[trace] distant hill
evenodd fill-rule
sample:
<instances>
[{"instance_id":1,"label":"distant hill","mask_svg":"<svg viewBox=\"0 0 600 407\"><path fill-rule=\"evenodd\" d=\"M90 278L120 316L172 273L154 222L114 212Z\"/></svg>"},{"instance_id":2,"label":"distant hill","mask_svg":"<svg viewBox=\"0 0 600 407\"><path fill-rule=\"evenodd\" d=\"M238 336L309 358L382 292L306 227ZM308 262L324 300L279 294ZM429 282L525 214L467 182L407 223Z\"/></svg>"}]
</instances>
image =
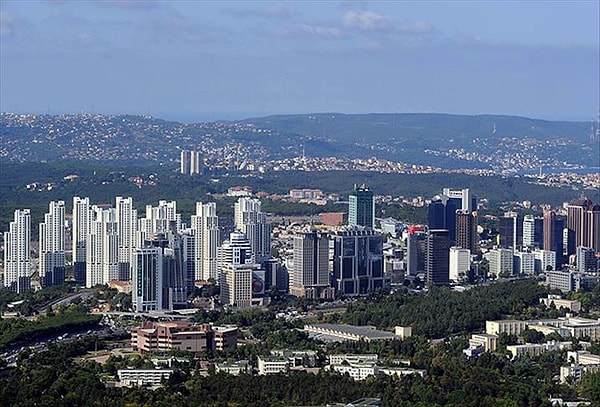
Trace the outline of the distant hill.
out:
<instances>
[{"instance_id":1,"label":"distant hill","mask_svg":"<svg viewBox=\"0 0 600 407\"><path fill-rule=\"evenodd\" d=\"M261 163L304 155L308 157L334 157L346 159L379 158L391 161L451 168L484 168L501 169L552 167L597 167L600 160L599 140L590 138L590 122L555 122L518 117L485 115L475 116L440 114L341 114L337 113L269 116L238 121L189 124L166 121L146 116L82 114L72 115L24 115L1 113L0 118L0 160L16 162L38 162L70 159L103 162L123 161L176 166L181 149L194 149L203 152L208 165L226 168L234 163L245 162Z\"/></svg>"},{"instance_id":2,"label":"distant hill","mask_svg":"<svg viewBox=\"0 0 600 407\"><path fill-rule=\"evenodd\" d=\"M367 147L385 157L409 162L426 163L428 156L436 156L434 152L464 149L464 153L457 152L444 155L460 161L486 162L468 157L470 153L500 157L506 155L528 155L544 164L552 166L564 161L585 166L597 166L600 159L597 139L589 138L593 131L590 123L582 122L550 121L513 116L485 115L474 116L428 113L352 114L325 113L321 114L279 115L248 119L243 122L262 128L320 138L339 145ZM427 150L433 150L428 154L422 154Z\"/></svg>"}]
</instances>

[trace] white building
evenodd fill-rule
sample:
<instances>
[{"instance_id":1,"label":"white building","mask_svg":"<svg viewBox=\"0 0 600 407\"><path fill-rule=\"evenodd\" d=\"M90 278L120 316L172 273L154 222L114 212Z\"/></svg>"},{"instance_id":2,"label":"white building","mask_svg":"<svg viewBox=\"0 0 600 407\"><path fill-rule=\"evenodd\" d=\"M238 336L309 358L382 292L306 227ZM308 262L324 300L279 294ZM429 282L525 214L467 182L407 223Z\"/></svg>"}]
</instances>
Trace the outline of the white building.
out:
<instances>
[{"instance_id":1,"label":"white building","mask_svg":"<svg viewBox=\"0 0 600 407\"><path fill-rule=\"evenodd\" d=\"M514 256L513 269L514 274L523 275L535 275L535 254L528 252L515 252Z\"/></svg>"},{"instance_id":2,"label":"white building","mask_svg":"<svg viewBox=\"0 0 600 407\"><path fill-rule=\"evenodd\" d=\"M252 249L252 258L254 263L258 263L270 256L271 242L271 226L266 219L266 214L261 211L261 204L260 200L253 198L242 197L235 203L234 212L235 228L245 234L249 241Z\"/></svg>"},{"instance_id":3,"label":"white building","mask_svg":"<svg viewBox=\"0 0 600 407\"><path fill-rule=\"evenodd\" d=\"M538 273L544 272L548 270L556 270L556 252L548 250L535 250L533 252L535 259L535 272Z\"/></svg>"},{"instance_id":4,"label":"white building","mask_svg":"<svg viewBox=\"0 0 600 407\"><path fill-rule=\"evenodd\" d=\"M77 196L73 198L72 235L72 256L74 277L78 284L85 285L86 281L87 237L89 233L91 225L92 213L90 207L89 198L81 198Z\"/></svg>"},{"instance_id":5,"label":"white building","mask_svg":"<svg viewBox=\"0 0 600 407\"><path fill-rule=\"evenodd\" d=\"M151 204L146 206L146 217L139 219L139 227L140 235L138 238L138 244L139 246L143 245L143 241L153 234L165 233L172 229L174 232L181 233L181 215L177 211L176 201L167 202L166 200L160 200L158 206L154 207Z\"/></svg>"},{"instance_id":6,"label":"white building","mask_svg":"<svg viewBox=\"0 0 600 407\"><path fill-rule=\"evenodd\" d=\"M194 245L195 251L194 255L195 269L195 280L205 280L213 279L218 281L219 277L218 272L218 249L220 242L220 237L219 220L216 214L216 202L204 204L196 202L196 214L191 216L191 226L195 240Z\"/></svg>"},{"instance_id":7,"label":"white building","mask_svg":"<svg viewBox=\"0 0 600 407\"><path fill-rule=\"evenodd\" d=\"M118 225L116 221L116 213L114 208L94 205L91 210L92 217L88 234L86 240L86 287L90 288L99 284L105 284L111 280L118 280L119 274L118 239Z\"/></svg>"},{"instance_id":8,"label":"white building","mask_svg":"<svg viewBox=\"0 0 600 407\"><path fill-rule=\"evenodd\" d=\"M9 231L4 233L4 286L18 293L24 292L30 290L31 256L30 250L31 240L31 217L29 208L21 210L15 210L14 215L14 219L9 225Z\"/></svg>"},{"instance_id":9,"label":"white building","mask_svg":"<svg viewBox=\"0 0 600 407\"><path fill-rule=\"evenodd\" d=\"M274 374L281 373L285 373L289 372L290 368L290 363L288 359L284 357L268 356L258 356L258 374L261 375Z\"/></svg>"},{"instance_id":10,"label":"white building","mask_svg":"<svg viewBox=\"0 0 600 407\"><path fill-rule=\"evenodd\" d=\"M132 272L132 305L136 312L144 312L163 309L162 299L163 277L163 262L162 249L157 247L147 247L134 250Z\"/></svg>"},{"instance_id":11,"label":"white building","mask_svg":"<svg viewBox=\"0 0 600 407\"><path fill-rule=\"evenodd\" d=\"M65 280L65 205L64 201L52 201L49 205L49 212L45 214L44 222L39 224L39 274L41 285L44 287L63 284Z\"/></svg>"},{"instance_id":12,"label":"white building","mask_svg":"<svg viewBox=\"0 0 600 407\"><path fill-rule=\"evenodd\" d=\"M507 249L499 248L488 251L485 256L489 262L489 274L497 276L509 276L513 274L513 249Z\"/></svg>"},{"instance_id":13,"label":"white building","mask_svg":"<svg viewBox=\"0 0 600 407\"><path fill-rule=\"evenodd\" d=\"M171 369L124 369L116 371L119 379L124 386L160 386L163 380L168 380L173 372Z\"/></svg>"},{"instance_id":14,"label":"white building","mask_svg":"<svg viewBox=\"0 0 600 407\"><path fill-rule=\"evenodd\" d=\"M470 250L457 247L450 247L449 266L449 277L451 281L458 282L461 278L461 273L466 275L466 272L470 270Z\"/></svg>"},{"instance_id":15,"label":"white building","mask_svg":"<svg viewBox=\"0 0 600 407\"><path fill-rule=\"evenodd\" d=\"M137 210L134 209L132 198L116 197L115 212L118 231L118 246L119 274L118 279L122 281L129 281L131 277L131 267L133 252L137 245L136 243L138 222L137 219Z\"/></svg>"}]
</instances>

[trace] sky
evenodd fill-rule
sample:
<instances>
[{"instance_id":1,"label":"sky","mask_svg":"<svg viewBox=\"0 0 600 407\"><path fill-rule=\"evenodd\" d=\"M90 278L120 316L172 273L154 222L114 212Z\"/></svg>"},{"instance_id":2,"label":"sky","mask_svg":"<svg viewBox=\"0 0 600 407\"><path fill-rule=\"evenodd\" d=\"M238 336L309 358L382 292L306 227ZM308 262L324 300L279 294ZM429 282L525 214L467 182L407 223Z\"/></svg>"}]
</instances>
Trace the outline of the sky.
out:
<instances>
[{"instance_id":1,"label":"sky","mask_svg":"<svg viewBox=\"0 0 600 407\"><path fill-rule=\"evenodd\" d=\"M391 112L438 112L462 114L504 114L556 120L596 120L600 107L600 1L539 1L305 1L301 2L243 1L136 1L2 0L0 4L0 111L8 112L52 114L71 113L141 114L181 121L229 120L274 114L329 112L354 113Z\"/></svg>"}]
</instances>

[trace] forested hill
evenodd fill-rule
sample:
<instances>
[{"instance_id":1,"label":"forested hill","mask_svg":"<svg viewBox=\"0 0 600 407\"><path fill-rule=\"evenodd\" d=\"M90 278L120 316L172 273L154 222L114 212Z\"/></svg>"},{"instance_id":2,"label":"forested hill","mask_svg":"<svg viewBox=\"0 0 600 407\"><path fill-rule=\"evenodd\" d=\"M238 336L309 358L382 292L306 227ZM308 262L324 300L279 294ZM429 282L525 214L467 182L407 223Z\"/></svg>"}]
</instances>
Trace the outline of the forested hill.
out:
<instances>
[{"instance_id":1,"label":"forested hill","mask_svg":"<svg viewBox=\"0 0 600 407\"><path fill-rule=\"evenodd\" d=\"M595 136L597 124L590 122L549 121L515 116L483 115L474 116L428 113L351 114L323 113L324 114L278 115L249 119L245 123L283 133L291 133L318 138L339 145L350 145L369 150L372 154L404 161L425 164L434 157L480 166L519 167L556 167L565 162L585 166L597 166L600 161L599 137Z\"/></svg>"}]
</instances>

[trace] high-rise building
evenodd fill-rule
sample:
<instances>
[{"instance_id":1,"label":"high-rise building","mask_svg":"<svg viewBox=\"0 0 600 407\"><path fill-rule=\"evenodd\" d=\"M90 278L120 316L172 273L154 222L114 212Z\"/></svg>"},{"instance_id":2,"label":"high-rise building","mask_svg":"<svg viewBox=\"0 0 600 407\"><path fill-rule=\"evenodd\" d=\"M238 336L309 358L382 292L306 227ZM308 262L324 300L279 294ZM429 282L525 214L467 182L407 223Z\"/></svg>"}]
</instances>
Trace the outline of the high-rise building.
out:
<instances>
[{"instance_id":1,"label":"high-rise building","mask_svg":"<svg viewBox=\"0 0 600 407\"><path fill-rule=\"evenodd\" d=\"M449 256L450 250L449 231L445 229L432 229L427 232L426 241L426 259L425 264L426 282L430 285L449 285Z\"/></svg>"},{"instance_id":2,"label":"high-rise building","mask_svg":"<svg viewBox=\"0 0 600 407\"><path fill-rule=\"evenodd\" d=\"M219 221L216 210L216 202L204 204L196 202L196 214L191 216L191 226L195 239L195 279L206 281L210 279L218 281L218 256L217 251L220 244L220 236Z\"/></svg>"},{"instance_id":3,"label":"high-rise building","mask_svg":"<svg viewBox=\"0 0 600 407\"><path fill-rule=\"evenodd\" d=\"M424 231L413 231L409 229L406 246L407 248L407 273L411 276L416 276L417 274L425 271L426 241L426 235Z\"/></svg>"},{"instance_id":4,"label":"high-rise building","mask_svg":"<svg viewBox=\"0 0 600 407\"><path fill-rule=\"evenodd\" d=\"M151 204L146 206L146 217L139 219L139 231L138 244L142 244L144 240L149 238L154 234L168 233L166 232L171 231L178 233L181 233L181 215L177 211L177 206L176 201L167 202L166 200L160 200L158 206L154 208Z\"/></svg>"},{"instance_id":5,"label":"high-rise building","mask_svg":"<svg viewBox=\"0 0 600 407\"><path fill-rule=\"evenodd\" d=\"M9 223L9 231L4 233L4 286L18 293L29 291L31 287L31 218L29 209L23 209L14 211L14 220Z\"/></svg>"},{"instance_id":6,"label":"high-rise building","mask_svg":"<svg viewBox=\"0 0 600 407\"><path fill-rule=\"evenodd\" d=\"M238 231L236 231L229 234L229 239L224 241L218 249L218 266L220 270L226 264L240 265L241 264L252 264L252 251L250 243L247 238L246 235Z\"/></svg>"},{"instance_id":7,"label":"high-rise building","mask_svg":"<svg viewBox=\"0 0 600 407\"><path fill-rule=\"evenodd\" d=\"M119 274L118 279L122 281L131 281L131 265L133 253L137 245L136 243L138 222L137 217L137 212L133 205L133 201L131 197L125 198L117 196L116 199L115 212L118 229L118 246L119 268Z\"/></svg>"},{"instance_id":8,"label":"high-rise building","mask_svg":"<svg viewBox=\"0 0 600 407\"><path fill-rule=\"evenodd\" d=\"M43 287L63 284L65 280L65 205L64 201L52 201L49 205L49 211L44 218L44 222L39 224L39 272L40 282Z\"/></svg>"},{"instance_id":9,"label":"high-rise building","mask_svg":"<svg viewBox=\"0 0 600 407\"><path fill-rule=\"evenodd\" d=\"M244 308L252 306L253 276L253 272L258 271L261 267L257 264L235 264L225 263L220 271L220 300L222 304L229 305L235 307Z\"/></svg>"},{"instance_id":10,"label":"high-rise building","mask_svg":"<svg viewBox=\"0 0 600 407\"><path fill-rule=\"evenodd\" d=\"M329 240L326 234L322 234L315 231L296 234L293 239L293 260L291 294L302 297L320 298L324 290L330 287L329 262Z\"/></svg>"},{"instance_id":11,"label":"high-rise building","mask_svg":"<svg viewBox=\"0 0 600 407\"><path fill-rule=\"evenodd\" d=\"M534 217L533 215L525 215L523 221L523 247L538 248L543 245L543 218Z\"/></svg>"},{"instance_id":12,"label":"high-rise building","mask_svg":"<svg viewBox=\"0 0 600 407\"><path fill-rule=\"evenodd\" d=\"M515 252L513 259L513 273L517 275L535 275L535 257L534 253L530 252Z\"/></svg>"},{"instance_id":13,"label":"high-rise building","mask_svg":"<svg viewBox=\"0 0 600 407\"><path fill-rule=\"evenodd\" d=\"M489 273L491 276L502 277L508 277L513 275L513 266L514 268L513 259L513 249L497 248L499 249L493 249L486 253L485 257L489 262Z\"/></svg>"},{"instance_id":14,"label":"high-rise building","mask_svg":"<svg viewBox=\"0 0 600 407\"><path fill-rule=\"evenodd\" d=\"M569 255L574 253L576 247L581 246L590 247L596 251L600 251L600 205L595 205L588 199L581 199L571 202L567 207L567 227L569 231L569 235L573 241L568 242Z\"/></svg>"},{"instance_id":15,"label":"high-rise building","mask_svg":"<svg viewBox=\"0 0 600 407\"><path fill-rule=\"evenodd\" d=\"M151 240L147 240L144 245L144 248L160 248L162 259L162 286L160 287L162 298L162 308L170 310L184 308L187 306L187 299L188 285L183 264L183 251L182 240L180 236L172 232L163 234L154 235Z\"/></svg>"},{"instance_id":16,"label":"high-rise building","mask_svg":"<svg viewBox=\"0 0 600 407\"><path fill-rule=\"evenodd\" d=\"M375 225L375 202L373 193L366 185L362 184L363 185L355 185L354 190L349 196L349 211L348 220L349 226L361 226L367 228L373 229Z\"/></svg>"},{"instance_id":17,"label":"high-rise building","mask_svg":"<svg viewBox=\"0 0 600 407\"><path fill-rule=\"evenodd\" d=\"M433 198L428 208L428 226L430 230L438 229L440 230L445 229L449 231L448 239L451 245L459 246L457 239L457 234L460 233L461 243L460 247L468 248L472 251L476 251L477 241L477 197L471 194L470 189L454 190L445 187L442 194ZM472 218L467 218L468 214ZM456 229L460 226L460 230Z\"/></svg>"},{"instance_id":18,"label":"high-rise building","mask_svg":"<svg viewBox=\"0 0 600 407\"><path fill-rule=\"evenodd\" d=\"M336 291L345 296L357 296L380 290L389 284L389 279L384 275L383 258L383 237L369 229L351 229L336 232L332 237L334 241L333 276L333 283Z\"/></svg>"},{"instance_id":19,"label":"high-rise building","mask_svg":"<svg viewBox=\"0 0 600 407\"><path fill-rule=\"evenodd\" d=\"M192 150L190 153L190 175L197 175L202 173L203 168L202 164L203 164L202 154L200 152Z\"/></svg>"},{"instance_id":20,"label":"high-rise building","mask_svg":"<svg viewBox=\"0 0 600 407\"><path fill-rule=\"evenodd\" d=\"M522 215L514 212L506 212L503 217L499 218L499 246L502 248L512 248L514 251L523 246L523 219Z\"/></svg>"},{"instance_id":21,"label":"high-rise building","mask_svg":"<svg viewBox=\"0 0 600 407\"><path fill-rule=\"evenodd\" d=\"M449 251L449 279L452 281L457 282L466 277L467 272L470 270L470 257L471 253L469 249L465 249L460 247L451 247Z\"/></svg>"},{"instance_id":22,"label":"high-rise building","mask_svg":"<svg viewBox=\"0 0 600 407\"><path fill-rule=\"evenodd\" d=\"M563 248L564 242L563 235L564 235L563 231L565 227L565 223L563 218L557 217L554 211L548 211L544 213L543 220L543 249L547 251L551 251L555 252L556 258L556 263L555 267L561 267L564 263Z\"/></svg>"},{"instance_id":23,"label":"high-rise building","mask_svg":"<svg viewBox=\"0 0 600 407\"><path fill-rule=\"evenodd\" d=\"M190 155L188 151L184 150L182 150L180 154L180 173L183 174L189 174L189 170L188 170L190 166L189 159L190 161Z\"/></svg>"},{"instance_id":24,"label":"high-rise building","mask_svg":"<svg viewBox=\"0 0 600 407\"><path fill-rule=\"evenodd\" d=\"M581 246L576 247L576 263L578 272L582 273L589 272L597 272L598 270L599 262L598 264L599 259L595 257L595 251L593 248Z\"/></svg>"},{"instance_id":25,"label":"high-rise building","mask_svg":"<svg viewBox=\"0 0 600 407\"><path fill-rule=\"evenodd\" d=\"M132 273L132 301L133 307L136 312L145 312L163 309L163 295L162 291L163 285L163 262L162 249L159 247L142 247L134 250Z\"/></svg>"},{"instance_id":26,"label":"high-rise building","mask_svg":"<svg viewBox=\"0 0 600 407\"><path fill-rule=\"evenodd\" d=\"M116 220L116 212L114 208L98 205L94 205L91 210L92 216L86 242L86 287L89 288L99 284L105 284L109 281L119 279L119 257L118 224Z\"/></svg>"},{"instance_id":27,"label":"high-rise building","mask_svg":"<svg viewBox=\"0 0 600 407\"><path fill-rule=\"evenodd\" d=\"M87 238L90 228L92 216L90 205L89 198L73 197L72 251L73 271L77 284L86 285L86 276Z\"/></svg>"},{"instance_id":28,"label":"high-rise building","mask_svg":"<svg viewBox=\"0 0 600 407\"><path fill-rule=\"evenodd\" d=\"M187 287L187 292L192 293L195 288L195 283L197 279L195 270L196 266L196 256L195 243L196 237L192 229L184 229L181 234L182 258L182 266L186 281Z\"/></svg>"},{"instance_id":29,"label":"high-rise building","mask_svg":"<svg viewBox=\"0 0 600 407\"><path fill-rule=\"evenodd\" d=\"M551 270L556 270L557 266L557 256L556 252L547 250L534 250L533 253L535 257L535 272L538 273L545 272Z\"/></svg>"},{"instance_id":30,"label":"high-rise building","mask_svg":"<svg viewBox=\"0 0 600 407\"><path fill-rule=\"evenodd\" d=\"M456 237L455 246L470 250L472 252L476 252L478 244L477 223L477 212L471 211L467 209L458 209L455 214L456 220L456 230L455 235Z\"/></svg>"},{"instance_id":31,"label":"high-rise building","mask_svg":"<svg viewBox=\"0 0 600 407\"><path fill-rule=\"evenodd\" d=\"M271 243L271 225L267 223L266 214L261 211L261 203L259 199L244 197L240 197L235 204L234 211L235 228L245 234L252 248L252 263L260 263L270 257Z\"/></svg>"}]
</instances>

